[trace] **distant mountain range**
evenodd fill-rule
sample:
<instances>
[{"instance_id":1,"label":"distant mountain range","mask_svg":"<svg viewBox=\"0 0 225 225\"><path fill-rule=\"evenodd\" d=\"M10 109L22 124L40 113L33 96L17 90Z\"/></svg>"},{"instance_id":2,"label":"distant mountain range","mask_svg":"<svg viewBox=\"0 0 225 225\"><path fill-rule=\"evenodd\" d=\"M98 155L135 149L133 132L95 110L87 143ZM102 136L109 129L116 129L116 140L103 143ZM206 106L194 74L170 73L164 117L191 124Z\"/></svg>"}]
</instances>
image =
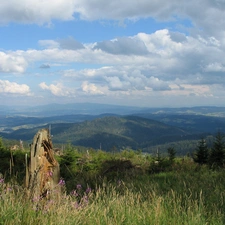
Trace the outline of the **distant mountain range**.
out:
<instances>
[{"instance_id":1,"label":"distant mountain range","mask_svg":"<svg viewBox=\"0 0 225 225\"><path fill-rule=\"evenodd\" d=\"M225 107L204 107L182 108L148 108L128 107L98 104L92 104L85 103L81 104L74 104L60 105L56 104L36 107L21 108L16 110L11 107L11 111L7 108L1 107L0 116L0 136L9 139L31 141L38 129L51 127L53 143L70 143L77 145L106 150L127 148L138 149L147 149L153 146L183 141L192 141L208 135L213 135L218 131L225 132Z\"/></svg>"},{"instance_id":2,"label":"distant mountain range","mask_svg":"<svg viewBox=\"0 0 225 225\"><path fill-rule=\"evenodd\" d=\"M21 115L28 116L36 116L41 117L39 116L45 117L52 116L69 115L80 114L97 115L107 113L113 113L121 115L130 114L140 112L140 110L144 110L148 108L143 108L128 106L112 105L106 104L84 103L76 103L74 104L52 104L37 106L1 106L0 104L0 115L17 116L15 115L23 116Z\"/></svg>"},{"instance_id":3,"label":"distant mountain range","mask_svg":"<svg viewBox=\"0 0 225 225\"><path fill-rule=\"evenodd\" d=\"M0 105L0 115L5 116L5 115L12 116L18 116L41 117L47 117L67 115L75 115L79 114L86 115L96 115L108 113L113 114L123 115L127 115L139 113L164 114L182 114L201 115L216 116L220 116L225 117L225 107L221 107L203 106L200 107L164 108L136 107L130 106L112 105L108 104L86 103L76 103L72 104L52 104L36 106L10 106Z\"/></svg>"}]
</instances>

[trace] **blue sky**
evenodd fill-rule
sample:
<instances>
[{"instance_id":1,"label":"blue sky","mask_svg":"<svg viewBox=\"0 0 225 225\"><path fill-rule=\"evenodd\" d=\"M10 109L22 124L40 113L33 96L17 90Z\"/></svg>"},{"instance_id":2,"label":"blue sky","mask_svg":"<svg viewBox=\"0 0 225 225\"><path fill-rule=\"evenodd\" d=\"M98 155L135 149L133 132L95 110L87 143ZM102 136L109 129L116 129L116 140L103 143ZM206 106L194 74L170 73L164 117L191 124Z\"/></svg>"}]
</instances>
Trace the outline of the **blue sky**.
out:
<instances>
[{"instance_id":1,"label":"blue sky","mask_svg":"<svg viewBox=\"0 0 225 225\"><path fill-rule=\"evenodd\" d=\"M195 1L173 0L169 1L163 0L117 0L111 1L97 0L11 0L5 1L0 2L0 105L42 105L50 103L66 103L89 102L150 107L170 107L210 105L215 106L225 106L225 0L201 0Z\"/></svg>"}]
</instances>

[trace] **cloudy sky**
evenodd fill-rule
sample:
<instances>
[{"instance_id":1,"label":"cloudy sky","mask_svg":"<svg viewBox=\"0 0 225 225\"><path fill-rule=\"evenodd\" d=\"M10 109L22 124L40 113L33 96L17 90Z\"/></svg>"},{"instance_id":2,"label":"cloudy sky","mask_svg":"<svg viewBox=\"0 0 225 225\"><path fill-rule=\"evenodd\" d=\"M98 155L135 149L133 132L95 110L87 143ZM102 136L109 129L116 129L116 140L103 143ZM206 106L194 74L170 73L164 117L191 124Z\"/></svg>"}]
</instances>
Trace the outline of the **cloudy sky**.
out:
<instances>
[{"instance_id":1,"label":"cloudy sky","mask_svg":"<svg viewBox=\"0 0 225 225\"><path fill-rule=\"evenodd\" d=\"M115 0L111 1L100 0L0 0L0 105L41 105L51 103L67 103L88 102L151 107L172 107L210 105L219 106L225 106L225 0Z\"/></svg>"}]
</instances>

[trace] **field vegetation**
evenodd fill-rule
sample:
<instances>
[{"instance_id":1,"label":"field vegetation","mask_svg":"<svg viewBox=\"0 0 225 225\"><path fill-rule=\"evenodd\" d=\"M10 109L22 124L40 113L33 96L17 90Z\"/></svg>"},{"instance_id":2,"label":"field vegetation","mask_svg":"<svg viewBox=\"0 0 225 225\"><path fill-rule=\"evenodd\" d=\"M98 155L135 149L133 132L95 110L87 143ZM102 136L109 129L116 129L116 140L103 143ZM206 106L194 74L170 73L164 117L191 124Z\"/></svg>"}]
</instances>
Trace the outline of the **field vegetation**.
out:
<instances>
[{"instance_id":1,"label":"field vegetation","mask_svg":"<svg viewBox=\"0 0 225 225\"><path fill-rule=\"evenodd\" d=\"M167 153L161 156L160 152L154 155L129 149L119 151L115 148L110 152L75 146L68 144L62 154L56 157L60 164L61 178L59 184L62 191L61 195L49 198L27 199L23 185L25 173L24 155L29 151L23 150L11 152L0 142L0 224L82 224L117 225L124 224L166 224L198 225L207 224L225 224L225 178L224 174L225 150L223 134L219 133L214 138L212 147L208 147L203 138L199 141L193 154L189 156L177 157L175 148L169 147Z\"/></svg>"}]
</instances>

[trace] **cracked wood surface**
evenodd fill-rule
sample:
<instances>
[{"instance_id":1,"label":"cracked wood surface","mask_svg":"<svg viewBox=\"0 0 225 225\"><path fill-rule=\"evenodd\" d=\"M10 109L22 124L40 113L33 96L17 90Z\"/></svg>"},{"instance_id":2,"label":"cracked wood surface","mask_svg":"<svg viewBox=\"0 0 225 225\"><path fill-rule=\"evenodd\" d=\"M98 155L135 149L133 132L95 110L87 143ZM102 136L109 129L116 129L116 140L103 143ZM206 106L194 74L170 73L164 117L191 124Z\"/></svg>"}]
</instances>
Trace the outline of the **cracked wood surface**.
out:
<instances>
[{"instance_id":1,"label":"cracked wood surface","mask_svg":"<svg viewBox=\"0 0 225 225\"><path fill-rule=\"evenodd\" d=\"M29 165L26 169L26 186L28 195L31 199L38 198L49 197L54 193L60 192L60 188L58 184L59 182L60 174L59 169L59 165L55 158L54 159L54 154L52 142L49 131L48 129L40 129L36 134L33 139L33 141L30 147L30 158Z\"/></svg>"}]
</instances>

